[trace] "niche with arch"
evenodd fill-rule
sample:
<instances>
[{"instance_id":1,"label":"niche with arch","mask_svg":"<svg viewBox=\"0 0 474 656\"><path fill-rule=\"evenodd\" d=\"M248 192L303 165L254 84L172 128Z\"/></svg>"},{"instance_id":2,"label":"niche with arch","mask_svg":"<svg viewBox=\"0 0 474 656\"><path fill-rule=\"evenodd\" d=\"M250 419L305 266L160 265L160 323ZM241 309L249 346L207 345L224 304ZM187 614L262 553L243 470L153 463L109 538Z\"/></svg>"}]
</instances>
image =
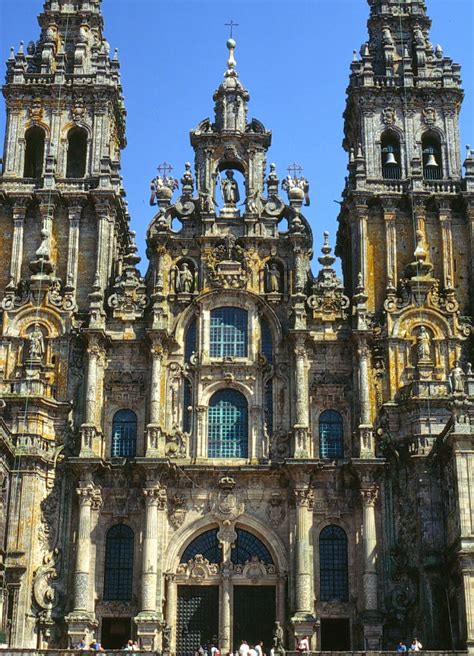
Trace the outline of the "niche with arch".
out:
<instances>
[{"instance_id":1,"label":"niche with arch","mask_svg":"<svg viewBox=\"0 0 474 656\"><path fill-rule=\"evenodd\" d=\"M395 133L389 131L383 134L381 140L382 177L385 179L401 179L402 172L401 169L401 152L399 138Z\"/></svg>"},{"instance_id":2,"label":"niche with arch","mask_svg":"<svg viewBox=\"0 0 474 656\"><path fill-rule=\"evenodd\" d=\"M24 170L23 175L27 178L41 178L43 171L43 166L45 142L45 133L43 129L37 126L33 126L28 129L25 134L25 149Z\"/></svg>"},{"instance_id":3,"label":"niche with arch","mask_svg":"<svg viewBox=\"0 0 474 656\"><path fill-rule=\"evenodd\" d=\"M67 158L66 173L66 178L80 178L84 177L86 172L87 150L87 133L85 129L78 127L74 127L69 131L68 136Z\"/></svg>"},{"instance_id":4,"label":"niche with arch","mask_svg":"<svg viewBox=\"0 0 474 656\"><path fill-rule=\"evenodd\" d=\"M433 132L427 132L422 137L423 177L428 180L440 180L443 176L443 172L441 148L440 140L437 134Z\"/></svg>"}]
</instances>

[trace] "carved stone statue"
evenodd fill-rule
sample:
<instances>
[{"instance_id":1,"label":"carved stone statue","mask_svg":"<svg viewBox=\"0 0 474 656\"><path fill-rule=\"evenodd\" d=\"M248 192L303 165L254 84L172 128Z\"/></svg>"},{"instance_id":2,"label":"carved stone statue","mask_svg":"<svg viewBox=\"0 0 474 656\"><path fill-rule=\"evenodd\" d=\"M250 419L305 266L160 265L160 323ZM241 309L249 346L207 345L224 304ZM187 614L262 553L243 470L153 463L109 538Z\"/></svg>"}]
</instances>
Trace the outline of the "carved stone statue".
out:
<instances>
[{"instance_id":1,"label":"carved stone statue","mask_svg":"<svg viewBox=\"0 0 474 656\"><path fill-rule=\"evenodd\" d=\"M194 277L192 272L190 269L188 264L185 261L180 267L176 269L176 274L175 287L176 293L190 293L193 291Z\"/></svg>"},{"instance_id":2,"label":"carved stone statue","mask_svg":"<svg viewBox=\"0 0 474 656\"><path fill-rule=\"evenodd\" d=\"M233 178L234 174L232 170L227 170L225 179L221 181L221 191L225 206L235 207L236 203L240 201L240 196L237 181Z\"/></svg>"},{"instance_id":3,"label":"carved stone statue","mask_svg":"<svg viewBox=\"0 0 474 656\"><path fill-rule=\"evenodd\" d=\"M275 262L273 262L266 266L266 283L267 293L279 293L281 290L281 275L277 265Z\"/></svg>"},{"instance_id":4,"label":"carved stone statue","mask_svg":"<svg viewBox=\"0 0 474 656\"><path fill-rule=\"evenodd\" d=\"M162 632L162 647L164 652L168 652L170 648L171 640L171 627L167 624L166 623L163 627Z\"/></svg>"},{"instance_id":5,"label":"carved stone statue","mask_svg":"<svg viewBox=\"0 0 474 656\"><path fill-rule=\"evenodd\" d=\"M42 362L45 350L45 347L43 334L40 329L36 327L32 332L28 334L27 338L26 349L26 359L29 361Z\"/></svg>"},{"instance_id":6,"label":"carved stone statue","mask_svg":"<svg viewBox=\"0 0 474 656\"><path fill-rule=\"evenodd\" d=\"M425 327L421 326L419 333L417 337L417 346L416 344L417 358L418 362L427 362L431 361L431 339L429 334Z\"/></svg>"},{"instance_id":7,"label":"carved stone statue","mask_svg":"<svg viewBox=\"0 0 474 656\"><path fill-rule=\"evenodd\" d=\"M464 373L460 365L459 361L455 361L454 366L451 370L449 376L449 380L451 391L454 394L464 393L465 389L464 378Z\"/></svg>"},{"instance_id":8,"label":"carved stone statue","mask_svg":"<svg viewBox=\"0 0 474 656\"><path fill-rule=\"evenodd\" d=\"M276 621L273 633L273 648L275 653L284 656L285 652L284 645L283 646L284 633L279 621Z\"/></svg>"}]
</instances>

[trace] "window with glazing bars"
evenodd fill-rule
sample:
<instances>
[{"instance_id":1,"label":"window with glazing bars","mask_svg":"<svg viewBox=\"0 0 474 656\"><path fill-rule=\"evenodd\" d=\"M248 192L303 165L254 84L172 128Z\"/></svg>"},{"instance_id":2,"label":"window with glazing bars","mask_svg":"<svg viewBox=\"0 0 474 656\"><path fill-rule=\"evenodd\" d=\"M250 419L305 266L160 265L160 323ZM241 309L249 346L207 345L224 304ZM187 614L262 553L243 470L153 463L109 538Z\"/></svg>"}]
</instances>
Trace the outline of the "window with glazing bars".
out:
<instances>
[{"instance_id":1,"label":"window with glazing bars","mask_svg":"<svg viewBox=\"0 0 474 656\"><path fill-rule=\"evenodd\" d=\"M224 307L211 310L210 325L210 357L247 357L248 330L247 325L247 311L239 308L231 307Z\"/></svg>"},{"instance_id":2,"label":"window with glazing bars","mask_svg":"<svg viewBox=\"0 0 474 656\"><path fill-rule=\"evenodd\" d=\"M248 454L248 412L246 398L237 391L227 389L216 392L211 398L208 411L208 458L245 458Z\"/></svg>"},{"instance_id":3,"label":"window with glazing bars","mask_svg":"<svg viewBox=\"0 0 474 656\"><path fill-rule=\"evenodd\" d=\"M186 563L197 555L201 555L211 563L216 564L220 563L222 560L222 551L219 547L217 536L218 529L214 528L202 533L189 544L184 551L181 558L181 563Z\"/></svg>"},{"instance_id":4,"label":"window with glazing bars","mask_svg":"<svg viewBox=\"0 0 474 656\"><path fill-rule=\"evenodd\" d=\"M320 457L325 458L342 458L344 454L343 420L341 415L337 412L333 410L327 410L321 413L319 420L319 443Z\"/></svg>"},{"instance_id":5,"label":"window with glazing bars","mask_svg":"<svg viewBox=\"0 0 474 656\"><path fill-rule=\"evenodd\" d=\"M326 527L321 531L319 541L320 573L320 599L323 601L338 600L343 601L348 601L348 570L347 547L347 537L345 531L338 526L332 525Z\"/></svg>"},{"instance_id":6,"label":"window with glazing bars","mask_svg":"<svg viewBox=\"0 0 474 656\"><path fill-rule=\"evenodd\" d=\"M130 410L119 410L114 416L112 426L112 446L111 455L114 457L134 457L136 454L137 428L137 418L135 413Z\"/></svg>"},{"instance_id":7,"label":"window with glazing bars","mask_svg":"<svg viewBox=\"0 0 474 656\"><path fill-rule=\"evenodd\" d=\"M242 529L236 528L237 538L235 544L231 552L231 561L235 564L244 564L252 558L252 556L258 556L261 561L267 564L273 564L273 560L266 546L261 541L261 540L251 533Z\"/></svg>"},{"instance_id":8,"label":"window with glazing bars","mask_svg":"<svg viewBox=\"0 0 474 656\"><path fill-rule=\"evenodd\" d=\"M105 562L104 591L104 600L115 601L119 600L124 601L129 601L132 597L133 571L134 541L134 535L132 529L122 524L111 527L107 533L106 539Z\"/></svg>"},{"instance_id":9,"label":"window with glazing bars","mask_svg":"<svg viewBox=\"0 0 474 656\"><path fill-rule=\"evenodd\" d=\"M261 351L264 356L269 364L273 364L273 344L272 335L268 323L265 319L261 319Z\"/></svg>"}]
</instances>

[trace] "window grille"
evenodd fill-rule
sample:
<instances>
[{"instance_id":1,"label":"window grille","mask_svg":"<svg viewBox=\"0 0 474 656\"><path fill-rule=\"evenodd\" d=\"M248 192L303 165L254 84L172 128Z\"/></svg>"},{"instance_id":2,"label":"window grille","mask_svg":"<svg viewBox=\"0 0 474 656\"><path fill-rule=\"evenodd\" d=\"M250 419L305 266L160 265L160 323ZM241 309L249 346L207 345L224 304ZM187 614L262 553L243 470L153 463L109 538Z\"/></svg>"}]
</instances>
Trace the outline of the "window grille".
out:
<instances>
[{"instance_id":1,"label":"window grille","mask_svg":"<svg viewBox=\"0 0 474 656\"><path fill-rule=\"evenodd\" d=\"M120 410L114 415L112 427L112 451L111 455L114 457L134 457L136 454L137 428L137 418L135 413L130 410Z\"/></svg>"},{"instance_id":2,"label":"window grille","mask_svg":"<svg viewBox=\"0 0 474 656\"><path fill-rule=\"evenodd\" d=\"M132 529L122 524L111 527L107 533L106 541L105 564L104 591L104 600L117 601L129 601L132 597L133 571L134 541L134 535Z\"/></svg>"},{"instance_id":3,"label":"window grille","mask_svg":"<svg viewBox=\"0 0 474 656\"><path fill-rule=\"evenodd\" d=\"M197 555L201 555L211 563L218 564L222 561L222 553L217 536L218 529L214 528L202 533L189 544L184 551L181 558L181 563L186 563Z\"/></svg>"},{"instance_id":4,"label":"window grille","mask_svg":"<svg viewBox=\"0 0 474 656\"><path fill-rule=\"evenodd\" d=\"M333 410L327 410L321 413L319 420L319 446L321 458L342 458L344 455L344 445L343 422L341 415L337 412Z\"/></svg>"},{"instance_id":5,"label":"window grille","mask_svg":"<svg viewBox=\"0 0 474 656\"><path fill-rule=\"evenodd\" d=\"M273 560L266 546L253 534L243 529L236 528L237 538L234 546L231 552L231 561L235 564L244 564L252 558L252 556L258 556L260 560L267 564L273 564Z\"/></svg>"},{"instance_id":6,"label":"window grille","mask_svg":"<svg viewBox=\"0 0 474 656\"><path fill-rule=\"evenodd\" d=\"M210 356L219 358L228 357L247 357L248 343L247 311L239 308L231 307L223 307L211 310L210 331Z\"/></svg>"},{"instance_id":7,"label":"window grille","mask_svg":"<svg viewBox=\"0 0 474 656\"><path fill-rule=\"evenodd\" d=\"M211 398L208 411L208 458L245 458L248 454L248 412L246 398L236 390L227 389L216 392Z\"/></svg>"},{"instance_id":8,"label":"window grille","mask_svg":"<svg viewBox=\"0 0 474 656\"><path fill-rule=\"evenodd\" d=\"M347 546L347 537L345 531L341 528L335 525L331 525L326 527L321 531L319 541L320 573L320 599L324 601L336 600L343 601L348 601L348 569Z\"/></svg>"}]
</instances>

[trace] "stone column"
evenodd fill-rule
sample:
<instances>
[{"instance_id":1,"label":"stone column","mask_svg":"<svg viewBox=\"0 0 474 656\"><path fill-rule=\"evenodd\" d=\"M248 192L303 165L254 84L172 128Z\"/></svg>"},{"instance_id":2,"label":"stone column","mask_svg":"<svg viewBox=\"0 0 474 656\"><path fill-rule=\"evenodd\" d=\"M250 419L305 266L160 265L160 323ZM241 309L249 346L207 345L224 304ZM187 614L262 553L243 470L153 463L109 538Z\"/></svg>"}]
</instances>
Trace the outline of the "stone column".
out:
<instances>
[{"instance_id":1,"label":"stone column","mask_svg":"<svg viewBox=\"0 0 474 656\"><path fill-rule=\"evenodd\" d=\"M466 615L465 619L466 641L466 646L469 656L474 655L474 554L465 552L460 555L460 566L463 583L464 604Z\"/></svg>"},{"instance_id":2,"label":"stone column","mask_svg":"<svg viewBox=\"0 0 474 656\"><path fill-rule=\"evenodd\" d=\"M397 285L398 278L397 273L397 253L396 230L396 214L395 199L390 197L384 197L381 202L382 202L385 226L386 244L386 264L387 286L390 284L392 287Z\"/></svg>"},{"instance_id":3,"label":"stone column","mask_svg":"<svg viewBox=\"0 0 474 656\"><path fill-rule=\"evenodd\" d=\"M354 268L352 273L353 277L353 285L356 286L358 278L360 272L362 275L361 285L368 291L368 274L366 268L368 263L367 252L367 232L368 210L367 200L362 197L358 197L355 209L357 225L357 240L355 257L353 258Z\"/></svg>"},{"instance_id":4,"label":"stone column","mask_svg":"<svg viewBox=\"0 0 474 656\"><path fill-rule=\"evenodd\" d=\"M14 197L14 204L12 209L13 219L13 239L10 266L10 278L16 286L21 277L21 270L23 258L24 221L29 197L25 197Z\"/></svg>"},{"instance_id":5,"label":"stone column","mask_svg":"<svg viewBox=\"0 0 474 656\"><path fill-rule=\"evenodd\" d=\"M158 513L158 508L166 507L166 490L159 485L150 485L144 489L146 513L145 518L145 529L143 543L143 556L141 586L141 610L135 619L138 635L142 648L147 651L158 650L157 635L162 618L161 607L157 609L157 588L158 576L161 576L161 568L159 564L161 557L159 546Z\"/></svg>"},{"instance_id":6,"label":"stone column","mask_svg":"<svg viewBox=\"0 0 474 656\"><path fill-rule=\"evenodd\" d=\"M109 226L111 210L110 204L107 200L95 198L94 200L98 223L97 249L96 272L96 278L98 281L100 289L103 290L107 285L107 275L109 264L109 259L108 255L109 249L108 239L109 235Z\"/></svg>"},{"instance_id":7,"label":"stone column","mask_svg":"<svg viewBox=\"0 0 474 656\"><path fill-rule=\"evenodd\" d=\"M76 289L77 287L78 260L79 250L79 237L81 216L85 201L82 197L74 198L69 199L68 211L69 221L68 251L67 262L67 270L66 283Z\"/></svg>"},{"instance_id":8,"label":"stone column","mask_svg":"<svg viewBox=\"0 0 474 656\"><path fill-rule=\"evenodd\" d=\"M95 335L89 335L89 341L87 349L88 359L85 395L84 422L81 427L81 445L80 456L90 457L96 455L102 456L99 442L100 432L97 420L98 410L98 405L101 395L101 390L99 390L99 370L100 360L104 358L104 351L100 343L100 338Z\"/></svg>"},{"instance_id":9,"label":"stone column","mask_svg":"<svg viewBox=\"0 0 474 656\"><path fill-rule=\"evenodd\" d=\"M439 219L441 227L442 243L443 287L453 287L455 282L454 277L454 264L453 251L452 228L452 216L450 202L449 200L438 200L437 204L439 212Z\"/></svg>"},{"instance_id":10,"label":"stone column","mask_svg":"<svg viewBox=\"0 0 474 656\"><path fill-rule=\"evenodd\" d=\"M165 620L167 625L171 627L170 636L170 642L168 651L163 648L163 653L167 652L173 655L176 651L176 628L177 606L177 589L176 578L174 574L166 574L166 616Z\"/></svg>"},{"instance_id":11,"label":"stone column","mask_svg":"<svg viewBox=\"0 0 474 656\"><path fill-rule=\"evenodd\" d=\"M373 651L381 649L382 622L378 607L377 591L378 587L377 567L377 541L375 515L375 506L378 494L378 487L374 485L363 487L360 491L362 503L363 519L363 557L364 565L363 580L364 610L363 621L364 629L365 649Z\"/></svg>"},{"instance_id":12,"label":"stone column","mask_svg":"<svg viewBox=\"0 0 474 656\"><path fill-rule=\"evenodd\" d=\"M359 369L358 376L359 389L360 409L359 435L360 437L360 453L361 457L366 458L375 457L374 448L374 443L370 415L369 367L369 360L370 354L368 346L363 341L358 348Z\"/></svg>"},{"instance_id":13,"label":"stone column","mask_svg":"<svg viewBox=\"0 0 474 656\"><path fill-rule=\"evenodd\" d=\"M306 482L299 481L295 484L294 493L296 512L295 553L295 560L296 606L294 615L291 620L296 638L306 635L312 637L316 619L313 613L313 597L312 592L313 570L313 563L310 557L311 550L309 540L310 526L310 515L313 505L313 492Z\"/></svg>"},{"instance_id":14,"label":"stone column","mask_svg":"<svg viewBox=\"0 0 474 656\"><path fill-rule=\"evenodd\" d=\"M161 395L161 375L162 369L163 349L161 337L155 334L150 335L151 346L150 350L151 358L151 366L149 406L149 422L147 426L146 439L146 451L145 455L149 457L164 457L164 445L160 427Z\"/></svg>"},{"instance_id":15,"label":"stone column","mask_svg":"<svg viewBox=\"0 0 474 656\"><path fill-rule=\"evenodd\" d=\"M310 449L308 429L308 412L309 396L307 376L307 355L305 343L305 334L295 336L295 389L296 421L294 426L295 444L294 457L299 458L307 458L310 454Z\"/></svg>"},{"instance_id":16,"label":"stone column","mask_svg":"<svg viewBox=\"0 0 474 656\"><path fill-rule=\"evenodd\" d=\"M222 585L221 592L222 596L221 601L220 626L220 644L219 646L221 653L227 653L231 651L231 605L232 589L231 574L230 570L226 568L222 573Z\"/></svg>"},{"instance_id":17,"label":"stone column","mask_svg":"<svg viewBox=\"0 0 474 656\"><path fill-rule=\"evenodd\" d=\"M100 488L96 487L91 481L81 482L77 490L79 505L79 521L76 545L76 557L74 572L73 610L65 619L68 626L68 635L71 645L75 644L85 635L91 636L97 625L93 609L93 603L90 576L91 548L92 516L92 510L99 510L101 503L101 495Z\"/></svg>"}]
</instances>

